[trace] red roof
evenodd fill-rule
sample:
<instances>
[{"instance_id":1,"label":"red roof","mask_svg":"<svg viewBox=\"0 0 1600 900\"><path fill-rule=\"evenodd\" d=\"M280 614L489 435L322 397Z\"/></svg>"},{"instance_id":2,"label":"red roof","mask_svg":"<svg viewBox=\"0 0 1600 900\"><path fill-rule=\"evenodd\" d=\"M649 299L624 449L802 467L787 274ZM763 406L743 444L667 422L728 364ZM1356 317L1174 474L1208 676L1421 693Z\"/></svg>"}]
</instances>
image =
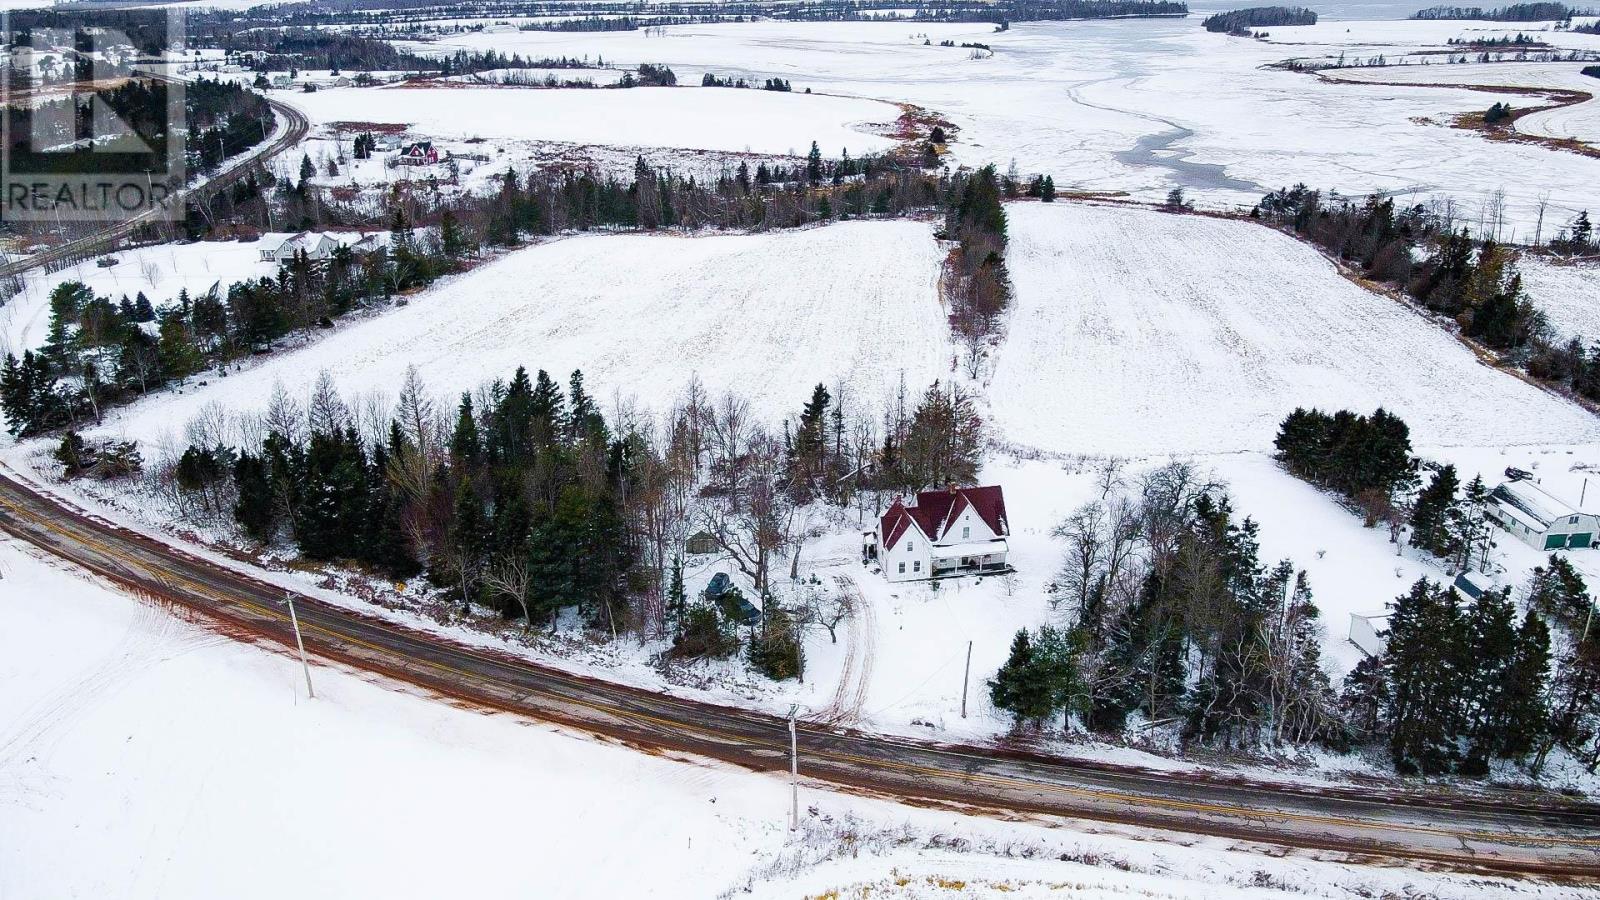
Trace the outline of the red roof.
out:
<instances>
[{"instance_id":1,"label":"red roof","mask_svg":"<svg viewBox=\"0 0 1600 900\"><path fill-rule=\"evenodd\" d=\"M893 548L914 519L923 534L932 542L939 542L947 529L969 505L996 535L1004 536L1009 534L1002 487L996 486L969 487L920 492L910 507L897 499L881 518L880 527L885 549Z\"/></svg>"}]
</instances>

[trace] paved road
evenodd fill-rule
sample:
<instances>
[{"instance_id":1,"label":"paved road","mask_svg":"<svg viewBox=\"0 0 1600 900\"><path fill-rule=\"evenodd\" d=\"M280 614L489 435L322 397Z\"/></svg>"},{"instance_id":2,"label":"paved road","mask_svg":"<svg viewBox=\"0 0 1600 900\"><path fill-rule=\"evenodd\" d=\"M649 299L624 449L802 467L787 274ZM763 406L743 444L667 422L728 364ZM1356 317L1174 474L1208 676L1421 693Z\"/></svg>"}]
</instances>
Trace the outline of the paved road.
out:
<instances>
[{"instance_id":1,"label":"paved road","mask_svg":"<svg viewBox=\"0 0 1600 900\"><path fill-rule=\"evenodd\" d=\"M31 255L0 263L0 278L7 278L38 267L79 259L114 248L121 241L133 235L142 227L161 220L160 209L150 210L90 234ZM308 121L303 113L288 104L268 98L267 102L284 124L275 138L257 148L248 158L237 161L225 171L196 186L180 192L170 202L181 205L190 199L202 199L245 178L257 164L299 144L308 131Z\"/></svg>"},{"instance_id":2,"label":"paved road","mask_svg":"<svg viewBox=\"0 0 1600 900\"><path fill-rule=\"evenodd\" d=\"M934 746L802 722L798 733L802 776L906 800L944 802L983 809L1050 814L1329 851L1385 855L1485 871L1600 878L1600 806L1517 792L1479 800L1446 794L1398 794L1347 789L1312 789L1048 759L959 746ZM764 772L787 769L787 722L769 715L665 696L554 670L513 657L469 648L298 595L296 602L309 650L319 657L386 675L448 696L557 723L648 749L687 752ZM0 529L132 590L202 611L227 625L287 646L292 641L281 589L145 536L94 519L12 478L0 476Z\"/></svg>"}]
</instances>

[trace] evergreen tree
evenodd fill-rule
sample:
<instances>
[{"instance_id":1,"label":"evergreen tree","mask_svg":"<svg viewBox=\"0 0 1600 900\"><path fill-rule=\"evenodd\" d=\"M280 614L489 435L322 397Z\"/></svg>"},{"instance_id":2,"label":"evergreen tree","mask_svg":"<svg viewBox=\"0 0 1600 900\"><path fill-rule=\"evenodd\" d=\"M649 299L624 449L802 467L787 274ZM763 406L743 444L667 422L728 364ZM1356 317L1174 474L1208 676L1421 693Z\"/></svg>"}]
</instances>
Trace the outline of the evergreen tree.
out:
<instances>
[{"instance_id":1,"label":"evergreen tree","mask_svg":"<svg viewBox=\"0 0 1600 900\"><path fill-rule=\"evenodd\" d=\"M491 536L490 527L483 503L469 481L463 481L457 491L455 507L447 542L447 551L444 569L459 592L465 613L470 614L472 601L477 594L487 558Z\"/></svg>"},{"instance_id":2,"label":"evergreen tree","mask_svg":"<svg viewBox=\"0 0 1600 900\"><path fill-rule=\"evenodd\" d=\"M237 500L234 507L234 517L246 534L259 543L270 543L276 530L276 512L274 495L265 463L261 458L244 451L238 455L234 465L234 481L237 493Z\"/></svg>"},{"instance_id":3,"label":"evergreen tree","mask_svg":"<svg viewBox=\"0 0 1600 900\"><path fill-rule=\"evenodd\" d=\"M167 377L181 380L199 370L203 364L203 356L193 341L181 317L171 314L163 319L160 325L157 353L162 370Z\"/></svg>"},{"instance_id":4,"label":"evergreen tree","mask_svg":"<svg viewBox=\"0 0 1600 900\"><path fill-rule=\"evenodd\" d=\"M470 394L463 393L459 404L457 421L452 435L450 447L451 455L455 465L470 472L482 463L483 450L472 401Z\"/></svg>"},{"instance_id":5,"label":"evergreen tree","mask_svg":"<svg viewBox=\"0 0 1600 900\"><path fill-rule=\"evenodd\" d=\"M1545 689L1550 667L1550 634L1544 620L1530 609L1524 617L1517 636L1516 655L1510 667L1499 698L1496 754L1504 757L1518 758L1529 754L1544 737L1549 721L1547 694Z\"/></svg>"},{"instance_id":6,"label":"evergreen tree","mask_svg":"<svg viewBox=\"0 0 1600 900\"><path fill-rule=\"evenodd\" d=\"M1410 537L1411 545L1440 557L1449 557L1456 550L1456 540L1449 527L1452 515L1456 509L1458 481L1454 465L1444 465L1437 470L1429 484L1421 493L1414 504L1411 521L1413 531Z\"/></svg>"},{"instance_id":7,"label":"evergreen tree","mask_svg":"<svg viewBox=\"0 0 1600 900\"><path fill-rule=\"evenodd\" d=\"M1420 579L1397 602L1390 618L1385 659L1385 676L1389 691L1385 715L1390 732L1390 752L1397 770L1407 774L1419 771L1435 774L1449 771L1456 753L1452 741L1457 712L1456 679L1460 656L1448 650L1460 644L1462 623L1453 591Z\"/></svg>"},{"instance_id":8,"label":"evergreen tree","mask_svg":"<svg viewBox=\"0 0 1600 900\"><path fill-rule=\"evenodd\" d=\"M666 613L668 622L674 634L681 634L688 610L688 605L683 574L683 565L681 556L674 555L670 572L669 584L666 597Z\"/></svg>"},{"instance_id":9,"label":"evergreen tree","mask_svg":"<svg viewBox=\"0 0 1600 900\"><path fill-rule=\"evenodd\" d=\"M989 682L991 702L998 708L1012 713L1019 722L1041 723L1058 711L1069 710L1078 691L1075 647L1067 635L1049 626L1042 626L1030 636L1026 630L1019 630L1014 639L1008 660Z\"/></svg>"}]
</instances>

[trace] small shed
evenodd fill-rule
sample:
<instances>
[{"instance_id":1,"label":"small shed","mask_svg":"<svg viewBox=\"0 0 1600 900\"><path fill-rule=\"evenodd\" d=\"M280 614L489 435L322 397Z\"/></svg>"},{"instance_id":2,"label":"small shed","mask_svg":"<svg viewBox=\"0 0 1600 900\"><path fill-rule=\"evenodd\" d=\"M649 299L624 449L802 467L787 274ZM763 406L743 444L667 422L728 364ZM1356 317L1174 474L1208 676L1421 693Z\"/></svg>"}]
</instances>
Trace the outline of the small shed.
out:
<instances>
[{"instance_id":1,"label":"small shed","mask_svg":"<svg viewBox=\"0 0 1600 900\"><path fill-rule=\"evenodd\" d=\"M1484 574L1469 571L1460 573L1454 580L1453 585L1457 592L1470 599L1475 600L1496 589L1493 579Z\"/></svg>"},{"instance_id":2,"label":"small shed","mask_svg":"<svg viewBox=\"0 0 1600 900\"><path fill-rule=\"evenodd\" d=\"M1386 648L1386 635L1383 630L1391 613L1386 612L1368 615L1351 613L1348 640L1368 657L1382 654Z\"/></svg>"},{"instance_id":3,"label":"small shed","mask_svg":"<svg viewBox=\"0 0 1600 900\"><path fill-rule=\"evenodd\" d=\"M704 555L713 554L719 552L719 546L714 536L705 531L698 531L688 537L685 543L685 553L692 555Z\"/></svg>"},{"instance_id":4,"label":"small shed","mask_svg":"<svg viewBox=\"0 0 1600 900\"><path fill-rule=\"evenodd\" d=\"M1579 510L1565 501L1544 490L1539 484L1526 480L1512 480L1501 484L1492 491L1487 513L1502 528L1536 549L1544 550L1573 549L1587 549L1595 546L1600 533L1600 517Z\"/></svg>"}]
</instances>

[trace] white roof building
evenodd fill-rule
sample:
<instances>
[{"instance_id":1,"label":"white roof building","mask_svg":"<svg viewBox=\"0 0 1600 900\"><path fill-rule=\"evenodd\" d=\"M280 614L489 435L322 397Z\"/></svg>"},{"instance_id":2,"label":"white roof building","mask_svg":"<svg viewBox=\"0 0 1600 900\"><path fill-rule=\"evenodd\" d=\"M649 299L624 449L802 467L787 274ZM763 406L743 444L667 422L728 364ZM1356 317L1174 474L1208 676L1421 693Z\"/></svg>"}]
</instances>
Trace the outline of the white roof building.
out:
<instances>
[{"instance_id":1,"label":"white roof building","mask_svg":"<svg viewBox=\"0 0 1600 900\"><path fill-rule=\"evenodd\" d=\"M1500 527L1537 549L1546 550L1591 548L1600 536L1600 516L1584 512L1546 491L1536 483L1528 480L1512 480L1499 485L1491 494L1487 513Z\"/></svg>"},{"instance_id":2,"label":"white roof building","mask_svg":"<svg viewBox=\"0 0 1600 900\"><path fill-rule=\"evenodd\" d=\"M310 261L319 261L330 259L341 246L348 246L357 253L373 252L386 244L387 234L354 234L301 232L275 244L266 241L260 250L261 261L284 263L293 260L298 253L303 252Z\"/></svg>"}]
</instances>

